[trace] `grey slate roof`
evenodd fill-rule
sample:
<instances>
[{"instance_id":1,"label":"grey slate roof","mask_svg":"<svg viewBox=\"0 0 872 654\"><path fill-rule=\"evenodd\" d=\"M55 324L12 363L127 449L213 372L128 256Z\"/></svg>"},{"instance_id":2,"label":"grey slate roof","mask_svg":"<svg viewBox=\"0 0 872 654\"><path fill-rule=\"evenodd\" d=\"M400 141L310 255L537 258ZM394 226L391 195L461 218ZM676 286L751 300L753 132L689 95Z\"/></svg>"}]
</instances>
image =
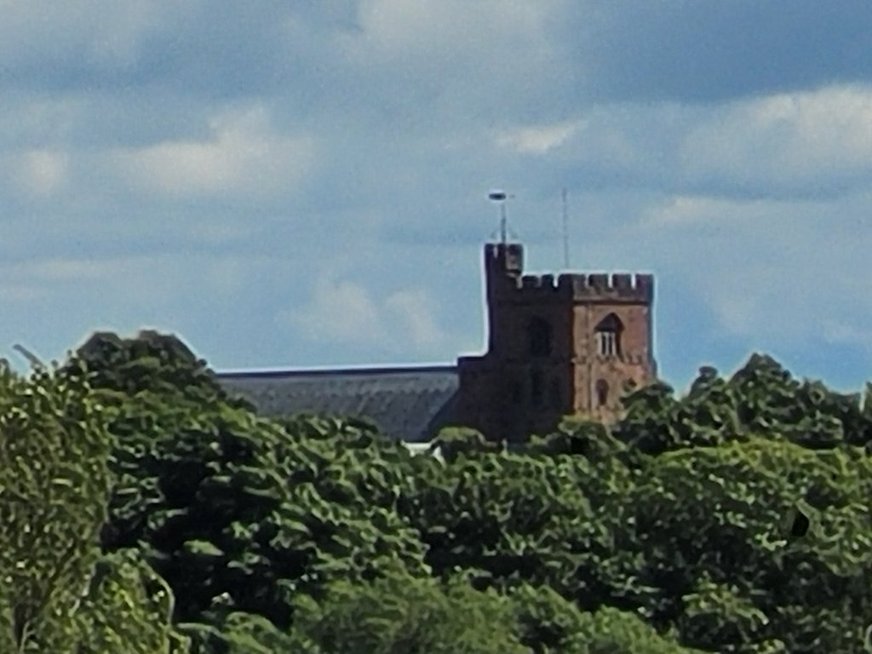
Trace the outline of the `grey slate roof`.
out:
<instances>
[{"instance_id":1,"label":"grey slate roof","mask_svg":"<svg viewBox=\"0 0 872 654\"><path fill-rule=\"evenodd\" d=\"M419 367L278 371L250 371L218 373L218 380L229 392L239 394L253 404L262 415L274 417L304 413L369 418L389 437L409 442L423 442L429 440L443 426L450 423L458 385L456 366L423 366Z\"/></svg>"}]
</instances>

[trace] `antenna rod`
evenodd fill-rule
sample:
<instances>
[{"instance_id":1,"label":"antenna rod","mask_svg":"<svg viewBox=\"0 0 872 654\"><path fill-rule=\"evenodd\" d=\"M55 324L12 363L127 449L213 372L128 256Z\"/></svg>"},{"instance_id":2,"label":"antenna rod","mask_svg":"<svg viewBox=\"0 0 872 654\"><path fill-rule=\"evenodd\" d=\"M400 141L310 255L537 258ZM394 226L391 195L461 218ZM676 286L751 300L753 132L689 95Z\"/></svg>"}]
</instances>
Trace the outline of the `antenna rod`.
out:
<instances>
[{"instance_id":1,"label":"antenna rod","mask_svg":"<svg viewBox=\"0 0 872 654\"><path fill-rule=\"evenodd\" d=\"M570 267L569 240L568 227L568 215L567 190L564 186L562 190L562 208L563 232L564 267L568 270Z\"/></svg>"}]
</instances>

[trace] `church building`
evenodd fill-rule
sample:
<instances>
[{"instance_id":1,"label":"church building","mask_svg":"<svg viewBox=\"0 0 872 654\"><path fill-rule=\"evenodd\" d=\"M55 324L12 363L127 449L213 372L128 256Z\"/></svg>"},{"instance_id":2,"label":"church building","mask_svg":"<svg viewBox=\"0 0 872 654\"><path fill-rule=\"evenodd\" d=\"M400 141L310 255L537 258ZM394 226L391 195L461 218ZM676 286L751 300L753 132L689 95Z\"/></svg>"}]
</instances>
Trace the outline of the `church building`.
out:
<instances>
[{"instance_id":1,"label":"church building","mask_svg":"<svg viewBox=\"0 0 872 654\"><path fill-rule=\"evenodd\" d=\"M484 277L487 314L487 351L479 356L460 356L455 365L309 370L220 372L221 385L251 401L264 416L287 416L299 413L361 417L372 421L388 436L411 443L427 442L445 426L467 426L480 430L488 439L520 442L532 433L548 433L566 415L583 415L609 422L619 417L621 395L629 389L655 380L652 314L654 279L646 274L566 273L555 275L524 275L522 244L502 242L484 245Z\"/></svg>"}]
</instances>

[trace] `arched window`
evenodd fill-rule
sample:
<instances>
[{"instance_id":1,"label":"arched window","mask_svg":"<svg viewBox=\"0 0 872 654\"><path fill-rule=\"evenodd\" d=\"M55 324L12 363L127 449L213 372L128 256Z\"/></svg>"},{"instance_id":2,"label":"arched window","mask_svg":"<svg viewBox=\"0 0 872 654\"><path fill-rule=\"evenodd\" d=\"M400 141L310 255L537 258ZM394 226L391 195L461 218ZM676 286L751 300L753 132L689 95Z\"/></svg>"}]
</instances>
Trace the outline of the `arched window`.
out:
<instances>
[{"instance_id":1,"label":"arched window","mask_svg":"<svg viewBox=\"0 0 872 654\"><path fill-rule=\"evenodd\" d=\"M550 323L544 319L538 316L533 318L528 322L527 331L528 349L530 356L537 357L546 357L551 355L552 349L552 327Z\"/></svg>"},{"instance_id":2,"label":"arched window","mask_svg":"<svg viewBox=\"0 0 872 654\"><path fill-rule=\"evenodd\" d=\"M597 326L595 331L597 354L604 357L617 357L621 356L621 336L623 329L623 325L618 317L613 312L602 320Z\"/></svg>"},{"instance_id":3,"label":"arched window","mask_svg":"<svg viewBox=\"0 0 872 654\"><path fill-rule=\"evenodd\" d=\"M608 405L609 393L609 385L605 380L601 379L596 382L596 392L597 406L602 407Z\"/></svg>"}]
</instances>

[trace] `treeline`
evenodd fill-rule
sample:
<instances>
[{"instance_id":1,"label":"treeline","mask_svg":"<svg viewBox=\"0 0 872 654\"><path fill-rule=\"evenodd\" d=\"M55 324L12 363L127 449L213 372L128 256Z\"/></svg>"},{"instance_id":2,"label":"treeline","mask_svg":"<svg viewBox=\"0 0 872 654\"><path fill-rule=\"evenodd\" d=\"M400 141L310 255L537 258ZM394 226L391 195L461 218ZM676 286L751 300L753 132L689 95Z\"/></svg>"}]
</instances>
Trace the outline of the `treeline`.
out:
<instances>
[{"instance_id":1,"label":"treeline","mask_svg":"<svg viewBox=\"0 0 872 654\"><path fill-rule=\"evenodd\" d=\"M872 402L860 396L836 394L819 383L798 381L769 357L755 356L729 380L704 368L685 397L662 384L642 388L627 398L627 417L613 428L569 419L554 433L533 439L523 451L508 452L467 430L445 430L438 439L442 457L414 456L363 421L320 417L270 421L224 392L207 366L175 338L146 332L135 339L96 335L64 364L22 376L0 368L0 652L175 654L521 654L856 653L867 652L872 613L872 458Z\"/></svg>"}]
</instances>

